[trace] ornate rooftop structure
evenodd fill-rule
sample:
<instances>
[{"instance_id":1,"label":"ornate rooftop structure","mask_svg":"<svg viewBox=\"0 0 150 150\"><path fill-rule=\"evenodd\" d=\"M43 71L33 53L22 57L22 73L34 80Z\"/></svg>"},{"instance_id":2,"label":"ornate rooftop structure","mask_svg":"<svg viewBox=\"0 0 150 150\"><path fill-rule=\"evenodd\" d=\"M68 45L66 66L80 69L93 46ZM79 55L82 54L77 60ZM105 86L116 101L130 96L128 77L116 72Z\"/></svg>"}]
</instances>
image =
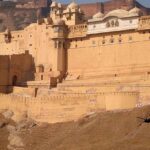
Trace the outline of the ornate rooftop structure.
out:
<instances>
[{"instance_id":1,"label":"ornate rooftop structure","mask_svg":"<svg viewBox=\"0 0 150 150\"><path fill-rule=\"evenodd\" d=\"M150 9L143 6L138 2L135 0L110 0L106 2L99 2L95 3L83 4L80 5L81 9L85 12L86 16L90 17L89 18L95 14L99 11L105 14L109 12L110 11L117 9L120 9L129 10L135 7L135 6L141 10L144 15L146 15L150 14Z\"/></svg>"},{"instance_id":2,"label":"ornate rooftop structure","mask_svg":"<svg viewBox=\"0 0 150 150\"><path fill-rule=\"evenodd\" d=\"M0 1L0 5L1 9L0 10L0 31L5 31L5 30L8 26L11 30L22 29L31 23L36 22L37 16L42 16L46 17L48 14L50 10L50 8L51 0L38 0L40 1L32 0L18 0L17 2L7 1ZM139 8L144 15L149 14L150 10L150 9L146 8L136 1L134 0L110 0L110 1L102 3L98 3L82 4L80 6L80 11L84 11L86 18L90 18L95 14L98 12L100 12L103 14L105 14L112 10L117 9L130 10L130 9L135 7ZM77 8L78 6L74 2L69 5L68 4L68 9L65 10L64 13L70 11L71 6L72 7ZM59 3L57 4L60 8L65 7L65 6ZM56 13L60 13L60 11L59 11ZM52 4L55 5L55 2ZM11 13L10 11L11 9Z\"/></svg>"}]
</instances>

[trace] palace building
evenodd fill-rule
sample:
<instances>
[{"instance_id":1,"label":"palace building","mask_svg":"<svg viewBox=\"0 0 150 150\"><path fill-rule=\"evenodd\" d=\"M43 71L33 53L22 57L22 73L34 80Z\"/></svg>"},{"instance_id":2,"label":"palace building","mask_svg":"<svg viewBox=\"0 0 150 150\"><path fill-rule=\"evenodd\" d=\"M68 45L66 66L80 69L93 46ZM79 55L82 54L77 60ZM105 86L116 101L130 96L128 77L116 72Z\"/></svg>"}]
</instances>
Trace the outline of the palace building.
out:
<instances>
[{"instance_id":1,"label":"palace building","mask_svg":"<svg viewBox=\"0 0 150 150\"><path fill-rule=\"evenodd\" d=\"M123 92L131 96L135 92L141 93L136 102L145 104L149 103L150 90L149 86L150 80L150 16L144 16L141 10L137 6L129 10L119 9L113 10L107 13L97 12L92 18L87 20L83 12L77 3L73 2L64 9L60 3L53 1L50 7L51 11L47 18L38 18L37 23L33 23L31 24L23 30L16 31L12 31L8 29L4 32L0 33L0 82L1 86L0 90L4 93L15 92L15 87L21 89L35 89L36 95L41 96L44 92L44 95L50 95L47 93L81 93L85 94L94 93L105 93L114 92L121 93ZM133 104L128 96L122 99L129 98L129 101L124 103L125 106L128 103L127 107Z\"/></svg>"}]
</instances>

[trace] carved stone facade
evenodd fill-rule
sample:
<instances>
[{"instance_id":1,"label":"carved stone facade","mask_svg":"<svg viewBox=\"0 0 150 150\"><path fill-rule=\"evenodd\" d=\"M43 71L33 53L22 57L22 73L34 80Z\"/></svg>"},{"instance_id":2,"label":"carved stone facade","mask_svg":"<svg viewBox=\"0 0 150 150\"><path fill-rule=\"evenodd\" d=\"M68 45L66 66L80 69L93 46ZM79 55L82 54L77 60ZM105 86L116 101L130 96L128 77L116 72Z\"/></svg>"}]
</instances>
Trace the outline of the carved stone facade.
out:
<instances>
[{"instance_id":1,"label":"carved stone facade","mask_svg":"<svg viewBox=\"0 0 150 150\"><path fill-rule=\"evenodd\" d=\"M22 82L21 85L28 85L38 87L39 82L43 87L45 83L47 85L56 85L61 82L65 79L77 79L86 76L91 70L95 69L95 74L99 74L98 71L103 70L103 74L107 74L106 72L117 74L115 71L120 64L122 66L126 64L129 68L129 73L132 62L129 59L126 63L127 58L119 60L122 55L128 55L128 49L121 46L126 45L127 47L130 45L134 45L135 42L139 42L140 46L137 48L141 47L140 42L149 40L149 38L141 36L140 33L141 27L142 29L150 25L148 23L149 17L141 16L141 10L136 7L128 11L121 9L114 10L109 12L110 13L104 14L99 12L94 15L92 19L86 20L85 19L83 11L80 9L79 5L73 2L65 8L59 3L53 2L51 6L51 11L50 15L46 18L39 18L36 23L30 25L23 30L15 31L11 31L8 29L0 35L0 55L6 55L21 54L27 51L33 56L34 60L34 65L36 69L34 71L35 76L35 80L29 81L26 83ZM107 61L107 52L110 48L112 51L116 50L117 56L113 55L109 58L110 62ZM128 57L138 65L144 60L140 54L139 62L135 62L137 57L131 56ZM116 49L124 49L124 52L118 51ZM112 65L114 65L114 71L112 71ZM145 57L145 61L149 62ZM148 57L147 51L145 53ZM145 28L149 30L149 27ZM84 51L88 49L88 52ZM92 62L88 61L92 59ZM107 67L107 72L106 69L106 65ZM121 72L121 66L120 69Z\"/></svg>"},{"instance_id":2,"label":"carved stone facade","mask_svg":"<svg viewBox=\"0 0 150 150\"><path fill-rule=\"evenodd\" d=\"M68 38L84 37L86 37L87 31L87 24L80 24L82 25L77 25L69 26L68 29Z\"/></svg>"},{"instance_id":3,"label":"carved stone facade","mask_svg":"<svg viewBox=\"0 0 150 150\"><path fill-rule=\"evenodd\" d=\"M149 30L150 28L150 16L144 16L140 18L139 24L139 28L137 29L142 30Z\"/></svg>"}]
</instances>

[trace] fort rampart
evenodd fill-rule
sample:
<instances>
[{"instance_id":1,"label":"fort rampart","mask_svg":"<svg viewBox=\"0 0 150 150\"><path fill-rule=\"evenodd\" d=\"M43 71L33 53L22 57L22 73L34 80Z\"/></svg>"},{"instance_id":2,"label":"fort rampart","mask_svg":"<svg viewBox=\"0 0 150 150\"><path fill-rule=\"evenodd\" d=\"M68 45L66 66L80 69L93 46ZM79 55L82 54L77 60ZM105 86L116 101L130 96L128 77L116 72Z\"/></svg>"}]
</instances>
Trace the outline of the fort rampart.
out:
<instances>
[{"instance_id":1,"label":"fort rampart","mask_svg":"<svg viewBox=\"0 0 150 150\"><path fill-rule=\"evenodd\" d=\"M39 97L26 97L15 95L6 95L0 94L0 110L8 109L13 111L15 115L13 119L17 121L21 119L26 113L28 117L29 117L37 121L42 122L47 122L52 123L69 121L76 120L84 116L86 116L92 113L101 111L106 110L108 111L113 110L124 109L128 109L136 107L137 101L138 103L139 93L137 92L120 92L118 93L107 93L87 94L83 94L79 93L73 94L53 94L51 96Z\"/></svg>"}]
</instances>

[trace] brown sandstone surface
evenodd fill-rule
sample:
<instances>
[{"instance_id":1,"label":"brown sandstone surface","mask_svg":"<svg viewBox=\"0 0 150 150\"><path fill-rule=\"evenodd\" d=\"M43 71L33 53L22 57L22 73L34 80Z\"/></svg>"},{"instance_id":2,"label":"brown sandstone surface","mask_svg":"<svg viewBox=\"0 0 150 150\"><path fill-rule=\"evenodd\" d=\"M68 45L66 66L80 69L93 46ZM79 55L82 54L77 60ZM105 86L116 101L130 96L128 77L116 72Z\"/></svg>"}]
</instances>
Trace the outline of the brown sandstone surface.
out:
<instances>
[{"instance_id":1,"label":"brown sandstone surface","mask_svg":"<svg viewBox=\"0 0 150 150\"><path fill-rule=\"evenodd\" d=\"M24 149L27 150L150 150L150 141L149 143L150 136L150 123L142 123L142 121L136 117L147 117L150 113L150 106L146 106L146 107L130 111L114 112L106 112L92 115L92 116L85 117L76 122L61 123L53 124L47 125L49 124L42 124L26 130L22 130L20 136L22 139L25 146ZM5 126L4 128L0 128L0 150L7 150L6 148L8 143L7 141L8 133Z\"/></svg>"}]
</instances>

